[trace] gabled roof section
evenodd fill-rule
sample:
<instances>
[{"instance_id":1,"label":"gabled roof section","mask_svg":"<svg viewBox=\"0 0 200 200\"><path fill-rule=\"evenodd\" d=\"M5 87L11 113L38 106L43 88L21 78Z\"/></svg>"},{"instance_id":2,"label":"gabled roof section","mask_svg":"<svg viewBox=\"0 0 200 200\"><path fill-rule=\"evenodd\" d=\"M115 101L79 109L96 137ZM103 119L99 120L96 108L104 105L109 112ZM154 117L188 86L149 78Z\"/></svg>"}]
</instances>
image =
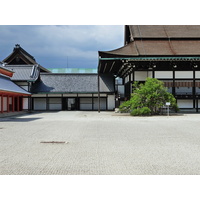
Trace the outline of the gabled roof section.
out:
<instances>
[{"instance_id":1,"label":"gabled roof section","mask_svg":"<svg viewBox=\"0 0 200 200\"><path fill-rule=\"evenodd\" d=\"M12 78L11 79L11 80L16 81L36 81L38 79L39 75L39 70L40 70L38 65L8 65L7 68L13 71L14 72L15 72Z\"/></svg>"},{"instance_id":2,"label":"gabled roof section","mask_svg":"<svg viewBox=\"0 0 200 200\"><path fill-rule=\"evenodd\" d=\"M36 61L34 57L32 56L27 52L18 44L16 44L14 48L12 53L6 58L2 61L10 65L11 64L15 65L24 64L36 64Z\"/></svg>"},{"instance_id":3,"label":"gabled roof section","mask_svg":"<svg viewBox=\"0 0 200 200\"><path fill-rule=\"evenodd\" d=\"M34 84L33 88L32 89L32 93L98 93L98 75L96 74L72 74L46 73L41 73L41 81ZM114 92L114 83L113 79L105 75L103 75L100 79L100 90L101 92L112 93Z\"/></svg>"},{"instance_id":4,"label":"gabled roof section","mask_svg":"<svg viewBox=\"0 0 200 200\"><path fill-rule=\"evenodd\" d=\"M38 64L42 72L50 72L50 71L40 65L36 62L35 58L26 51L18 44L16 44L14 48L12 53L6 58L2 61L8 65L34 65Z\"/></svg>"}]
</instances>

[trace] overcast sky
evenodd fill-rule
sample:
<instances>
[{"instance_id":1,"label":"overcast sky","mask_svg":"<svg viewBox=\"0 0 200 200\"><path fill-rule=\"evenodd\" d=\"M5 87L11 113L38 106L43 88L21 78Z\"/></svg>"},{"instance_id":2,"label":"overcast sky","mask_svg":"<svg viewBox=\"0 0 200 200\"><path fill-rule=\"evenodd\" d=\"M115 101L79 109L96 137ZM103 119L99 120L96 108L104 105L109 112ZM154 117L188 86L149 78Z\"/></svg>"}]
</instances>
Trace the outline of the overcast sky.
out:
<instances>
[{"instance_id":1,"label":"overcast sky","mask_svg":"<svg viewBox=\"0 0 200 200\"><path fill-rule=\"evenodd\" d=\"M61 26L45 25L47 26L39 25L40 26L32 25L12 25L8 26L4 25L0 25L0 61L7 57L13 50L15 44L18 44L35 58L38 63L44 67L49 68L53 67L56 68L62 67L89 68L97 68L98 62L98 51L106 51L115 49L123 46L124 38L124 26L116 25L95 25L70 25L66 26L62 25Z\"/></svg>"}]
</instances>

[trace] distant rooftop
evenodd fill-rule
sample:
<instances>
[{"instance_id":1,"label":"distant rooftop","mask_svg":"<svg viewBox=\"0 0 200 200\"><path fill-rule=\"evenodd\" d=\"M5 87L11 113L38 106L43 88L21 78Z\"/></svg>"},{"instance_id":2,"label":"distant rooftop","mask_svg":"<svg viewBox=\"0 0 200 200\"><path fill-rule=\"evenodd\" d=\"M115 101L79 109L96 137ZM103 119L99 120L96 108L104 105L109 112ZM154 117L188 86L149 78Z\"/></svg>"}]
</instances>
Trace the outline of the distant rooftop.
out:
<instances>
[{"instance_id":1,"label":"distant rooftop","mask_svg":"<svg viewBox=\"0 0 200 200\"><path fill-rule=\"evenodd\" d=\"M47 69L53 73L97 73L97 68L49 68Z\"/></svg>"}]
</instances>

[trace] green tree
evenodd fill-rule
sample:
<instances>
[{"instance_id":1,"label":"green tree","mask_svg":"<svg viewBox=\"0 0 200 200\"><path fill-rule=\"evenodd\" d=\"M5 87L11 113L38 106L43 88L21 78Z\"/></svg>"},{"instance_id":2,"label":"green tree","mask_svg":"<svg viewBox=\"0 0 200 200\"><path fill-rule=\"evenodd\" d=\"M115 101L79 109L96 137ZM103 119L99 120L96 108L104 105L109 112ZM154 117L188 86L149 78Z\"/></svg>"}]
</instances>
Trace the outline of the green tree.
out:
<instances>
[{"instance_id":1,"label":"green tree","mask_svg":"<svg viewBox=\"0 0 200 200\"><path fill-rule=\"evenodd\" d=\"M176 111L178 111L178 107L176 103L176 99L174 97L171 93L167 92L167 90L164 86L163 82L157 79L153 78L147 78L144 84L140 84L136 81L133 85L133 93L131 94L131 98L130 100L123 103L119 106L120 111L125 112L135 113L140 113L137 115L158 114L161 112L161 108L167 103L165 102L170 102L171 106L171 108L175 110ZM146 111L149 110L149 113ZM134 110L138 109L137 110L137 111Z\"/></svg>"}]
</instances>

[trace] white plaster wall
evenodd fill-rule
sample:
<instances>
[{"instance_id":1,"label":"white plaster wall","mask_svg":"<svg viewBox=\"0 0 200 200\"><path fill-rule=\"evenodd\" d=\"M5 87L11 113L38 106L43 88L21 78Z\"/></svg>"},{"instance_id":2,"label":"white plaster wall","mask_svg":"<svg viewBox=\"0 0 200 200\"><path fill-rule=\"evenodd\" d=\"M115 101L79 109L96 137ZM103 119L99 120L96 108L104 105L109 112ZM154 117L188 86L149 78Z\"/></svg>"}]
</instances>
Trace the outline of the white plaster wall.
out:
<instances>
[{"instance_id":1,"label":"white plaster wall","mask_svg":"<svg viewBox=\"0 0 200 200\"><path fill-rule=\"evenodd\" d=\"M164 78L168 78L172 79L173 77L173 72L171 71L155 71L155 78L159 78L157 79L161 78L160 79Z\"/></svg>"},{"instance_id":2,"label":"white plaster wall","mask_svg":"<svg viewBox=\"0 0 200 200\"><path fill-rule=\"evenodd\" d=\"M46 97L46 94L33 94L32 97Z\"/></svg>"},{"instance_id":3,"label":"white plaster wall","mask_svg":"<svg viewBox=\"0 0 200 200\"><path fill-rule=\"evenodd\" d=\"M135 71L135 81L145 81L148 76L148 71Z\"/></svg>"},{"instance_id":4,"label":"white plaster wall","mask_svg":"<svg viewBox=\"0 0 200 200\"><path fill-rule=\"evenodd\" d=\"M102 99L100 99L100 110L106 110L106 98ZM94 104L93 107L94 105L94 110L98 110L98 98L95 98L94 100Z\"/></svg>"},{"instance_id":5,"label":"white plaster wall","mask_svg":"<svg viewBox=\"0 0 200 200\"><path fill-rule=\"evenodd\" d=\"M92 110L92 98L80 98L80 110Z\"/></svg>"},{"instance_id":6,"label":"white plaster wall","mask_svg":"<svg viewBox=\"0 0 200 200\"><path fill-rule=\"evenodd\" d=\"M193 100L177 100L177 105L178 103L179 108L193 108Z\"/></svg>"},{"instance_id":7,"label":"white plaster wall","mask_svg":"<svg viewBox=\"0 0 200 200\"><path fill-rule=\"evenodd\" d=\"M48 94L48 97L61 97L63 95L59 94Z\"/></svg>"},{"instance_id":8,"label":"white plaster wall","mask_svg":"<svg viewBox=\"0 0 200 200\"><path fill-rule=\"evenodd\" d=\"M115 95L108 95L107 102L108 111L109 110L113 110L115 107Z\"/></svg>"},{"instance_id":9,"label":"white plaster wall","mask_svg":"<svg viewBox=\"0 0 200 200\"><path fill-rule=\"evenodd\" d=\"M49 98L49 110L62 110L62 99L60 98Z\"/></svg>"},{"instance_id":10,"label":"white plaster wall","mask_svg":"<svg viewBox=\"0 0 200 200\"><path fill-rule=\"evenodd\" d=\"M77 94L63 94L63 97L77 97Z\"/></svg>"},{"instance_id":11,"label":"white plaster wall","mask_svg":"<svg viewBox=\"0 0 200 200\"><path fill-rule=\"evenodd\" d=\"M175 71L175 78L193 78L193 72L191 71Z\"/></svg>"},{"instance_id":12,"label":"white plaster wall","mask_svg":"<svg viewBox=\"0 0 200 200\"><path fill-rule=\"evenodd\" d=\"M3 111L7 111L7 97L3 97Z\"/></svg>"},{"instance_id":13,"label":"white plaster wall","mask_svg":"<svg viewBox=\"0 0 200 200\"><path fill-rule=\"evenodd\" d=\"M195 71L195 78L200 78L200 71Z\"/></svg>"},{"instance_id":14,"label":"white plaster wall","mask_svg":"<svg viewBox=\"0 0 200 200\"><path fill-rule=\"evenodd\" d=\"M152 71L148 71L147 74L149 75L146 75L150 78L153 78L153 72Z\"/></svg>"},{"instance_id":15,"label":"white plaster wall","mask_svg":"<svg viewBox=\"0 0 200 200\"><path fill-rule=\"evenodd\" d=\"M46 98L37 98L35 99L34 100L34 110L46 110Z\"/></svg>"},{"instance_id":16,"label":"white plaster wall","mask_svg":"<svg viewBox=\"0 0 200 200\"><path fill-rule=\"evenodd\" d=\"M78 97L92 97L92 94L78 94Z\"/></svg>"},{"instance_id":17,"label":"white plaster wall","mask_svg":"<svg viewBox=\"0 0 200 200\"><path fill-rule=\"evenodd\" d=\"M28 110L28 98L23 98L23 110Z\"/></svg>"},{"instance_id":18,"label":"white plaster wall","mask_svg":"<svg viewBox=\"0 0 200 200\"><path fill-rule=\"evenodd\" d=\"M62 105L60 104L49 104L49 110L62 110Z\"/></svg>"},{"instance_id":19,"label":"white plaster wall","mask_svg":"<svg viewBox=\"0 0 200 200\"><path fill-rule=\"evenodd\" d=\"M100 97L106 97L108 95L106 94L100 94ZM93 97L98 97L98 94L94 94Z\"/></svg>"}]
</instances>

